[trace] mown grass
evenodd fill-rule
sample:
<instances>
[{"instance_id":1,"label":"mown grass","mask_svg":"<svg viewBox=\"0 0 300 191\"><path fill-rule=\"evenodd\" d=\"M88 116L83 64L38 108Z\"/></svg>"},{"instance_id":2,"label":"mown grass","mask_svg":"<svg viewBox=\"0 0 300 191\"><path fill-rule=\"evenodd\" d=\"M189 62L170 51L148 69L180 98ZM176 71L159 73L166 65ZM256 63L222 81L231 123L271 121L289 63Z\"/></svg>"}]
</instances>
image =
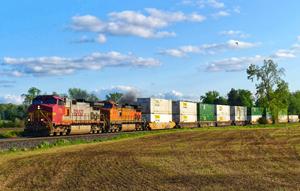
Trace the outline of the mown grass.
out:
<instances>
[{"instance_id":1,"label":"mown grass","mask_svg":"<svg viewBox=\"0 0 300 191\"><path fill-rule=\"evenodd\" d=\"M19 152L4 154L0 157L0 190L299 190L300 186L300 128L293 126L293 128L244 128L240 129L228 128L215 128L151 132L142 134L116 138L112 141L97 143L74 145L63 147L55 147L51 149L43 149L27 152Z\"/></svg>"}]
</instances>

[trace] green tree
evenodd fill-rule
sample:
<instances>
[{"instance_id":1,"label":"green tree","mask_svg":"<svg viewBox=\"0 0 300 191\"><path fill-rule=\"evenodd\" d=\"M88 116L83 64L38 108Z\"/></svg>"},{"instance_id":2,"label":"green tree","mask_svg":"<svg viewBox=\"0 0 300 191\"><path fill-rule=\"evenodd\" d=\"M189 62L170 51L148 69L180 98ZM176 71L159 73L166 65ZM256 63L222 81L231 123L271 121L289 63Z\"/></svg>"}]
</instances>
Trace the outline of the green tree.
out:
<instances>
[{"instance_id":1,"label":"green tree","mask_svg":"<svg viewBox=\"0 0 300 191\"><path fill-rule=\"evenodd\" d=\"M256 78L257 83L256 84L256 88L257 92L256 94L258 102L262 107L268 108L271 112L273 120L275 124L278 120L278 115L280 111L288 107L288 101L289 95L288 84L281 78L284 74L284 68L278 68L278 64L274 63L273 60L265 60L263 66L258 66L251 64L247 70L248 78L250 80L253 82Z\"/></svg>"},{"instance_id":2,"label":"green tree","mask_svg":"<svg viewBox=\"0 0 300 191\"><path fill-rule=\"evenodd\" d=\"M227 103L227 99L224 97L220 96L219 92L215 91L211 91L207 92L203 97L202 95L200 99L202 103L209 104L217 104L226 105Z\"/></svg>"},{"instance_id":3,"label":"green tree","mask_svg":"<svg viewBox=\"0 0 300 191\"><path fill-rule=\"evenodd\" d=\"M28 106L29 105L33 102L31 101L36 97L41 94L41 90L39 90L39 89L35 87L32 87L28 90L27 94L22 94L22 97L24 97L24 99L23 103Z\"/></svg>"},{"instance_id":4,"label":"green tree","mask_svg":"<svg viewBox=\"0 0 300 191\"><path fill-rule=\"evenodd\" d=\"M110 93L107 95L106 96L106 100L115 102L116 103L120 100L123 95L122 93L116 92L114 93Z\"/></svg>"},{"instance_id":5,"label":"green tree","mask_svg":"<svg viewBox=\"0 0 300 191\"><path fill-rule=\"evenodd\" d=\"M289 114L298 115L300 114L300 91L296 91L296 92L291 93L289 99L289 109L288 107Z\"/></svg>"},{"instance_id":6,"label":"green tree","mask_svg":"<svg viewBox=\"0 0 300 191\"><path fill-rule=\"evenodd\" d=\"M88 101L94 102L99 101L99 99L96 95L89 93L85 90L83 90L79 88L71 88L68 90L69 98L74 99L82 99Z\"/></svg>"},{"instance_id":7,"label":"green tree","mask_svg":"<svg viewBox=\"0 0 300 191\"><path fill-rule=\"evenodd\" d=\"M253 99L252 94L249 90L239 89L237 90L232 88L228 94L228 104L234 106L241 106L252 107L253 105Z\"/></svg>"}]
</instances>

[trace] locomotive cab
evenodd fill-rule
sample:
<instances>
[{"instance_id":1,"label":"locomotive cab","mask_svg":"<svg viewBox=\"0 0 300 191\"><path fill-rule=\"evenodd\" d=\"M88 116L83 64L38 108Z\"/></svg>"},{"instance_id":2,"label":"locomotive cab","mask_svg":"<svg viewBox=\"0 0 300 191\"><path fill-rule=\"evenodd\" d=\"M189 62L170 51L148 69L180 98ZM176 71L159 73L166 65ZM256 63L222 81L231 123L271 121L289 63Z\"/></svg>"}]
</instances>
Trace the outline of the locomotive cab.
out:
<instances>
[{"instance_id":1,"label":"locomotive cab","mask_svg":"<svg viewBox=\"0 0 300 191\"><path fill-rule=\"evenodd\" d=\"M44 135L48 135L52 130L55 125L61 123L65 110L65 103L64 98L59 97L59 96L48 95L45 95L41 96L37 96L32 102L28 109L28 119L25 128L25 132L30 133L35 133Z\"/></svg>"}]
</instances>

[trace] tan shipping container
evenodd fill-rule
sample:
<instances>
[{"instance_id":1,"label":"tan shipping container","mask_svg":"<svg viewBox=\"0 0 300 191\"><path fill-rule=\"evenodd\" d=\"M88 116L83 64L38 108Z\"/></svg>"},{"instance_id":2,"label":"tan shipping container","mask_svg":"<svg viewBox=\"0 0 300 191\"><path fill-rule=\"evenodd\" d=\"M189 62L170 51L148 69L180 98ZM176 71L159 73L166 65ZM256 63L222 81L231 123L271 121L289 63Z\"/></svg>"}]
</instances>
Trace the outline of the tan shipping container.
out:
<instances>
[{"instance_id":1,"label":"tan shipping container","mask_svg":"<svg viewBox=\"0 0 300 191\"><path fill-rule=\"evenodd\" d=\"M197 115L173 115L173 121L177 123L188 123L197 122Z\"/></svg>"},{"instance_id":2,"label":"tan shipping container","mask_svg":"<svg viewBox=\"0 0 300 191\"><path fill-rule=\"evenodd\" d=\"M288 118L289 118L289 122L294 123L300 122L299 121L299 116L297 115L289 115Z\"/></svg>"},{"instance_id":3,"label":"tan shipping container","mask_svg":"<svg viewBox=\"0 0 300 191\"><path fill-rule=\"evenodd\" d=\"M216 105L216 114L217 122L230 122L230 106L226 105Z\"/></svg>"},{"instance_id":4,"label":"tan shipping container","mask_svg":"<svg viewBox=\"0 0 300 191\"><path fill-rule=\"evenodd\" d=\"M247 107L239 106L231 106L231 120L234 121L242 122L243 121L247 121Z\"/></svg>"},{"instance_id":5,"label":"tan shipping container","mask_svg":"<svg viewBox=\"0 0 300 191\"><path fill-rule=\"evenodd\" d=\"M281 123L288 123L288 115L279 115L278 118L278 122Z\"/></svg>"},{"instance_id":6,"label":"tan shipping container","mask_svg":"<svg viewBox=\"0 0 300 191\"><path fill-rule=\"evenodd\" d=\"M170 100L154 98L138 98L137 101L138 104L142 106L142 113L145 114L167 114L172 115L172 101Z\"/></svg>"},{"instance_id":7,"label":"tan shipping container","mask_svg":"<svg viewBox=\"0 0 300 191\"><path fill-rule=\"evenodd\" d=\"M173 101L172 104L172 109L173 115L197 115L197 103L193 102L183 101Z\"/></svg>"},{"instance_id":8,"label":"tan shipping container","mask_svg":"<svg viewBox=\"0 0 300 191\"><path fill-rule=\"evenodd\" d=\"M143 121L144 120L148 122L155 122L160 123L171 122L172 120L172 115L168 114L142 114Z\"/></svg>"}]
</instances>

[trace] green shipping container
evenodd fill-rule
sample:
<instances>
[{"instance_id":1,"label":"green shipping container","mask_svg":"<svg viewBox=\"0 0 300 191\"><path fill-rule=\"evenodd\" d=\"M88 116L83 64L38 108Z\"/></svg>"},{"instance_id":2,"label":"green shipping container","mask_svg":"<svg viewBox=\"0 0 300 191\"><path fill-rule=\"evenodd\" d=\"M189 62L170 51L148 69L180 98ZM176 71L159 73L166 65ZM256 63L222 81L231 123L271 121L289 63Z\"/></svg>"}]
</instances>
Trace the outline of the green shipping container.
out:
<instances>
[{"instance_id":1,"label":"green shipping container","mask_svg":"<svg viewBox=\"0 0 300 191\"><path fill-rule=\"evenodd\" d=\"M264 108L258 107L251 107L253 108L248 108L248 115L251 116L259 116L257 115L261 116L260 115L262 116L264 113Z\"/></svg>"},{"instance_id":2,"label":"green shipping container","mask_svg":"<svg viewBox=\"0 0 300 191\"><path fill-rule=\"evenodd\" d=\"M215 112L216 106L212 104L204 104L198 103L197 106L197 120L201 122L202 121L216 121Z\"/></svg>"}]
</instances>

